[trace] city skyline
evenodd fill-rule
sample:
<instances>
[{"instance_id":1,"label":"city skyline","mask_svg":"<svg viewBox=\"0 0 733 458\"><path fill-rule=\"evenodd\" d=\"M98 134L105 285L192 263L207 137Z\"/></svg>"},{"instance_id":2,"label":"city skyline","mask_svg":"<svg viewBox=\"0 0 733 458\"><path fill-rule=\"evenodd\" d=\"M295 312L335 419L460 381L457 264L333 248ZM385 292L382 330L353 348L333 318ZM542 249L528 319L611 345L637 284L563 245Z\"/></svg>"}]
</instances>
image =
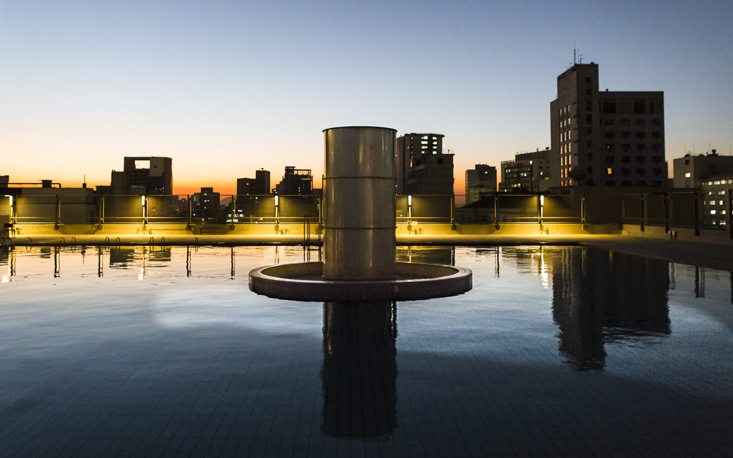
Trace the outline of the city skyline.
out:
<instances>
[{"instance_id":1,"label":"city skyline","mask_svg":"<svg viewBox=\"0 0 733 458\"><path fill-rule=\"evenodd\" d=\"M664 2L664 8L625 2L603 7L591 5L583 8L530 1L495 5L469 1L458 4L398 2L365 5L319 4L268 6L226 3L202 5L175 2L98 5L83 2L0 2L0 57L3 63L0 112L0 174L20 182L50 179L70 187L80 186L85 176L90 187L109 183L109 170L121 168L123 156L166 156L174 159L174 193L188 194L208 185L225 194L236 190L236 180L262 168L272 171L275 182L286 165L312 169L317 187L322 173L323 129L343 125L377 125L398 129L398 133L433 132L445 135L445 147L455 153L455 192L463 192L463 172L480 162L496 166L516 153L550 146L550 103L556 96L556 77L572 64L575 45L586 62L597 62L602 69L600 88L665 92L666 158L669 163L689 151L698 154L714 149L724 155L731 154L733 91L730 81L733 33L725 26L733 7L726 2Z\"/></svg>"}]
</instances>

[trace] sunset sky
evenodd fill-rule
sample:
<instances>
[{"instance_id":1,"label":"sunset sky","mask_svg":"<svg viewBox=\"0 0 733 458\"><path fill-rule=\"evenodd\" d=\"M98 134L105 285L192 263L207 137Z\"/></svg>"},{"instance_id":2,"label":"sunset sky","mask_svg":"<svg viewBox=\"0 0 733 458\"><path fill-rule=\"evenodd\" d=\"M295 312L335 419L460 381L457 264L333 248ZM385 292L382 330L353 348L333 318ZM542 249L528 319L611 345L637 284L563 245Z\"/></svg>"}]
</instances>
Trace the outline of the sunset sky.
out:
<instances>
[{"instance_id":1,"label":"sunset sky","mask_svg":"<svg viewBox=\"0 0 733 458\"><path fill-rule=\"evenodd\" d=\"M238 177L253 177L257 168L269 169L275 185L287 165L312 169L315 177L322 175L324 127L367 125L396 128L399 133L439 132L455 156L456 191L462 193L464 171L477 163L499 164L519 152L550 146L549 104L556 96L556 77L572 64L574 43L585 60L599 64L601 90L664 90L667 161L693 151L700 153L713 148L726 155L733 151L733 1L615 1L611 2L495 1L292 1L288 2L212 1L0 1L0 175L10 175L10 182L32 182L50 178L66 187L80 186L85 175L90 187L109 183L111 169L121 170L124 156L172 156L175 192L185 194L207 185L223 193L234 192Z\"/></svg>"}]
</instances>

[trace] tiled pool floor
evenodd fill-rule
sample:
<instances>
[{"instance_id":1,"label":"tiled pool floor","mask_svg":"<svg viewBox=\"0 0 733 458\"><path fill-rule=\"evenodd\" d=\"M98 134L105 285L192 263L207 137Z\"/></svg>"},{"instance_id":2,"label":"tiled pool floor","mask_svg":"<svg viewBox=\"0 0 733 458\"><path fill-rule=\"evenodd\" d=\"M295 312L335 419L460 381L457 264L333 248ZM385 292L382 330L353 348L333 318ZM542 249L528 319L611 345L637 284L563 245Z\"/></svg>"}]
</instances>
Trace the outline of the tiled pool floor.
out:
<instances>
[{"instance_id":1,"label":"tiled pool floor","mask_svg":"<svg viewBox=\"0 0 733 458\"><path fill-rule=\"evenodd\" d=\"M458 248L399 251L401 259L454 263L474 271L474 289L465 295L428 301L362 304L302 303L269 299L249 292L246 273L252 268L271 263L299 261L308 255L298 249L236 248L233 264L230 249L204 248L189 254L185 247L152 252L138 248L119 253L89 248L87 252L19 249L0 259L0 457L272 456L419 457L546 456L733 456L733 311L730 274L584 248Z\"/></svg>"}]
</instances>

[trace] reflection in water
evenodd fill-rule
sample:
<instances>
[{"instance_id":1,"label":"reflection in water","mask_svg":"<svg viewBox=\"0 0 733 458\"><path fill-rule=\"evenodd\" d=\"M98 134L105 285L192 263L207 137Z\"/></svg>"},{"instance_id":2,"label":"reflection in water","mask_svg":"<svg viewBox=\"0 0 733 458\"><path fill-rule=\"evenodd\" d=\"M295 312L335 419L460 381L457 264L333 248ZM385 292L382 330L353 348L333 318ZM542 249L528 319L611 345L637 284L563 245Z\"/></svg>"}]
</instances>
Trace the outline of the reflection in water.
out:
<instances>
[{"instance_id":1,"label":"reflection in water","mask_svg":"<svg viewBox=\"0 0 733 458\"><path fill-rule=\"evenodd\" d=\"M397 365L396 360L396 303L390 302L360 303L338 303L326 302L324 306L323 348L324 356L321 374L324 401L321 430L327 436L379 440L388 438L397 427L396 392Z\"/></svg>"},{"instance_id":2,"label":"reflection in water","mask_svg":"<svg viewBox=\"0 0 733 458\"><path fill-rule=\"evenodd\" d=\"M705 269L695 266L695 298L705 298Z\"/></svg>"},{"instance_id":3,"label":"reflection in water","mask_svg":"<svg viewBox=\"0 0 733 458\"><path fill-rule=\"evenodd\" d=\"M455 247L434 247L408 246L406 247L398 247L396 253L396 260L399 262L410 262L432 264L448 265L455 266Z\"/></svg>"},{"instance_id":4,"label":"reflection in water","mask_svg":"<svg viewBox=\"0 0 733 458\"><path fill-rule=\"evenodd\" d=\"M667 294L669 285L668 262L595 250L583 249L579 252L575 250L563 250L551 257L553 284L553 318L559 327L560 351L570 365L580 370L602 369L605 365L606 352L603 345L614 342L653 343L655 338L670 335L670 324Z\"/></svg>"}]
</instances>

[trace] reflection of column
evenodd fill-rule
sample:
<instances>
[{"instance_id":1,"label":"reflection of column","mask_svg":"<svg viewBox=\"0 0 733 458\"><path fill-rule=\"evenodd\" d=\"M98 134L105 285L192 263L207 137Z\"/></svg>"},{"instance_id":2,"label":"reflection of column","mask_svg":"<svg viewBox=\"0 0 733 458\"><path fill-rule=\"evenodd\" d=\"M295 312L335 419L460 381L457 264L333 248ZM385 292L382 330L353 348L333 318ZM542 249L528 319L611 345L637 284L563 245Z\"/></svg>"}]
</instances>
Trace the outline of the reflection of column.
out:
<instances>
[{"instance_id":1,"label":"reflection of column","mask_svg":"<svg viewBox=\"0 0 733 458\"><path fill-rule=\"evenodd\" d=\"M101 246L97 246L98 260L98 277L103 277L103 247Z\"/></svg>"},{"instance_id":2,"label":"reflection of column","mask_svg":"<svg viewBox=\"0 0 733 458\"><path fill-rule=\"evenodd\" d=\"M56 278L60 277L60 251L58 246L54 246L54 278Z\"/></svg>"},{"instance_id":3,"label":"reflection of column","mask_svg":"<svg viewBox=\"0 0 733 458\"><path fill-rule=\"evenodd\" d=\"M323 348L324 358L321 373L324 403L321 431L328 436L365 439L387 438L397 426L396 395L397 366L396 361L396 303L385 302L371 303L328 303L324 304Z\"/></svg>"}]
</instances>

